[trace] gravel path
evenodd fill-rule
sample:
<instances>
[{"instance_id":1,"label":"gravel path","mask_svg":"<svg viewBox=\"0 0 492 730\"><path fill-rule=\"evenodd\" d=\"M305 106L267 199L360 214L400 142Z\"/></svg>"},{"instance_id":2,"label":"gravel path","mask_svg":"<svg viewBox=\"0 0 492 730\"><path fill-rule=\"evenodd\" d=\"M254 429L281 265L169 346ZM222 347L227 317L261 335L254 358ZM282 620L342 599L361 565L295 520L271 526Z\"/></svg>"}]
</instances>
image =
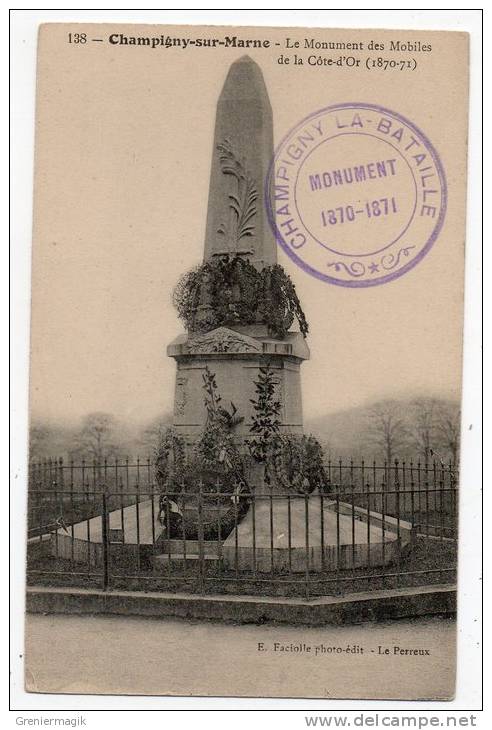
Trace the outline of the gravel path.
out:
<instances>
[{"instance_id":1,"label":"gravel path","mask_svg":"<svg viewBox=\"0 0 492 730\"><path fill-rule=\"evenodd\" d=\"M191 622L181 620L102 616L27 615L26 624L26 689L36 692L178 695L204 695L355 698L446 699L454 693L455 621L435 618L355 626L318 628L264 625L239 625ZM416 649L430 654L408 654L401 651Z\"/></svg>"}]
</instances>

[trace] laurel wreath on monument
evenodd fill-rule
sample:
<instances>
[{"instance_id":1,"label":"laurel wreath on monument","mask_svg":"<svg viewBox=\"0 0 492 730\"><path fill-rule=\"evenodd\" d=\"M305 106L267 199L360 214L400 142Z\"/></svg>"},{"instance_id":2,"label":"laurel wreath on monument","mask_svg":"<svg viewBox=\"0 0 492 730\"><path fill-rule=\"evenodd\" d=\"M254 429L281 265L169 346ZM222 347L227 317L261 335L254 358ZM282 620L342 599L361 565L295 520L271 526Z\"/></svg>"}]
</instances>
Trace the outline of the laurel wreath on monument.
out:
<instances>
[{"instance_id":1,"label":"laurel wreath on monument","mask_svg":"<svg viewBox=\"0 0 492 730\"><path fill-rule=\"evenodd\" d=\"M301 333L306 337L308 325L293 283L288 275L280 265L265 266L259 270L248 260L254 251L243 247L242 240L254 236L258 194L256 183L246 167L245 160L237 155L230 141L226 139L217 146L222 173L235 182L227 195L229 214L216 231L224 240L225 251L218 252L200 266L194 268L181 277L173 293L173 301L180 317L190 332L207 332L220 326L266 324L272 337L283 339L296 319Z\"/></svg>"},{"instance_id":2,"label":"laurel wreath on monument","mask_svg":"<svg viewBox=\"0 0 492 730\"><path fill-rule=\"evenodd\" d=\"M184 439L173 427L169 427L157 447L155 459L155 476L159 487L181 490L191 493L198 491L198 484L201 479L203 487L230 492L239 484L246 485L244 474L244 464L233 435L233 429L244 420L232 402L230 411L224 407L217 386L215 374L206 366L203 375L204 404L207 412L207 419L204 429L192 448L187 448Z\"/></svg>"},{"instance_id":3,"label":"laurel wreath on monument","mask_svg":"<svg viewBox=\"0 0 492 730\"><path fill-rule=\"evenodd\" d=\"M220 326L249 325L258 323L267 325L272 336L282 339L286 334L296 319L303 337L308 334L308 325L293 283L288 275L280 265L268 266L259 271L246 259L237 255L221 255L191 270L181 277L173 293L173 302L181 319L190 332L207 332Z\"/></svg>"},{"instance_id":4,"label":"laurel wreath on monument","mask_svg":"<svg viewBox=\"0 0 492 730\"><path fill-rule=\"evenodd\" d=\"M154 467L156 482L160 488L164 488L171 482L179 482L182 478L185 471L186 459L185 442L183 437L177 433L173 427L168 427L165 431L161 440L157 445L155 454Z\"/></svg>"},{"instance_id":5,"label":"laurel wreath on monument","mask_svg":"<svg viewBox=\"0 0 492 730\"><path fill-rule=\"evenodd\" d=\"M164 527L168 527L172 537L178 538L197 539L201 531L204 539L225 539L236 524L241 521L248 509L248 486L246 482L244 458L237 447L233 434L234 428L243 421L232 402L230 411L224 407L218 389L215 375L207 366L203 375L204 402L207 413L207 419L204 429L192 448L186 448L184 439L172 427L168 428L156 451L155 468L156 481L162 492L160 502L160 520ZM179 515L172 523L169 516L170 500L176 505L175 515ZM198 500L201 500L201 518L198 511Z\"/></svg>"},{"instance_id":6,"label":"laurel wreath on monument","mask_svg":"<svg viewBox=\"0 0 492 730\"><path fill-rule=\"evenodd\" d=\"M275 440L272 450L272 457L273 471L278 484L284 489L298 493L310 493L317 489L321 492L326 492L328 488L328 482L323 462L323 454L321 445L313 435L290 435L281 435Z\"/></svg>"},{"instance_id":7,"label":"laurel wreath on monument","mask_svg":"<svg viewBox=\"0 0 492 730\"><path fill-rule=\"evenodd\" d=\"M264 464L265 470L264 477L267 484L273 486L274 482L284 490L296 493L310 493L316 489L325 492L329 485L323 462L323 453L321 445L313 435L283 434L280 429L281 423L280 419L281 403L276 396L276 372L268 365L259 369L259 376L255 382L256 398L251 400L254 411L250 430L254 436L248 443L250 454L255 461Z\"/></svg>"}]
</instances>

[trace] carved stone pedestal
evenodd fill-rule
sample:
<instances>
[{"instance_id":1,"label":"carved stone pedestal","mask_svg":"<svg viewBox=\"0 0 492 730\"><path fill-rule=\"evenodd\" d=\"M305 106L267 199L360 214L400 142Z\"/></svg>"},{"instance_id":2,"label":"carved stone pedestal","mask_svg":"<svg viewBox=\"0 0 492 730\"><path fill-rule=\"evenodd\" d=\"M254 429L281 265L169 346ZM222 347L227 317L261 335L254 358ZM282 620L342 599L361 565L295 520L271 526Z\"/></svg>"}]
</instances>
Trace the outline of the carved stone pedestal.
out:
<instances>
[{"instance_id":1,"label":"carved stone pedestal","mask_svg":"<svg viewBox=\"0 0 492 730\"><path fill-rule=\"evenodd\" d=\"M262 327L248 327L238 331L225 327L220 327L203 335L183 335L175 339L167 348L167 354L175 359L177 364L174 416L173 423L178 432L191 441L202 431L206 421L202 375L207 367L215 374L222 405L229 409L232 402L237 409L237 414L245 419L235 428L235 435L239 438L249 437L253 407L250 401L255 398L255 382L260 368L268 363L277 375L276 396L282 403L281 419L283 431L293 433L303 433L300 370L301 363L309 357L309 350L302 335L290 332L283 340L270 339Z\"/></svg>"}]
</instances>

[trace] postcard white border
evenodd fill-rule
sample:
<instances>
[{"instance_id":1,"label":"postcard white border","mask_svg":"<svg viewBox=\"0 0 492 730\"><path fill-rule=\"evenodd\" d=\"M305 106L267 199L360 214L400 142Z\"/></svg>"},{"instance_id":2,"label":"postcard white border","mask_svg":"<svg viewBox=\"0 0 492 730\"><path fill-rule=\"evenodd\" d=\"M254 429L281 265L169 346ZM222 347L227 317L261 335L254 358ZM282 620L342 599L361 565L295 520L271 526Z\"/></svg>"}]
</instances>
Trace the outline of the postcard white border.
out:
<instances>
[{"instance_id":1,"label":"postcard white border","mask_svg":"<svg viewBox=\"0 0 492 730\"><path fill-rule=\"evenodd\" d=\"M304 719L291 711L324 713L348 711L454 711L477 710L481 703L481 545L481 393L478 384L481 380L480 349L481 292L479 283L481 274L481 25L480 10L442 9L430 10L380 9L361 10L238 10L38 9L14 10L11 17L12 101L12 229L11 233L13 326L12 335L12 448L11 487L14 498L11 505L12 610L12 705L18 715L23 711L97 710L291 710L282 719L286 727L304 725ZM22 487L26 477L31 235L32 205L32 174L37 26L44 22L94 22L332 27L362 27L468 31L471 36L471 68L465 313L462 481L474 486L461 502L458 661L458 684L456 699L449 703L358 701L257 700L246 699L122 697L26 694L23 689L24 538L25 503ZM123 713L110 718L126 728L134 724L135 715ZM149 712L143 719L146 723L163 722ZM166 722L182 722L183 718L166 715ZM97 713L101 725L110 719L103 713ZM213 726L218 727L223 723L215 718Z\"/></svg>"}]
</instances>

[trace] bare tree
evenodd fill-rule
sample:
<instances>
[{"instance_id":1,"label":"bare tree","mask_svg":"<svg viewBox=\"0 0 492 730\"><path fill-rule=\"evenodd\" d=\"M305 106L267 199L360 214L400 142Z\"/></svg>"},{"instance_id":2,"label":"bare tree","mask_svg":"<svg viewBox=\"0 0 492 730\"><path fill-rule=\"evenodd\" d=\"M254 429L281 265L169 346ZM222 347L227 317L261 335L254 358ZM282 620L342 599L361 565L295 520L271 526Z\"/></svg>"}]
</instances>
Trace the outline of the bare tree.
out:
<instances>
[{"instance_id":1,"label":"bare tree","mask_svg":"<svg viewBox=\"0 0 492 730\"><path fill-rule=\"evenodd\" d=\"M117 458L121 453L121 448L116 441L116 432L117 424L115 418L110 414L99 412L88 414L83 420L82 427L76 435L74 439L74 445L71 451L71 458L83 458L92 460L99 464L103 463L104 459L113 458Z\"/></svg>"},{"instance_id":2,"label":"bare tree","mask_svg":"<svg viewBox=\"0 0 492 730\"><path fill-rule=\"evenodd\" d=\"M431 398L420 398L411 403L410 414L410 431L412 444L417 452L423 459L424 463L429 463L432 450L437 447L437 422L438 404L436 400Z\"/></svg>"},{"instance_id":3,"label":"bare tree","mask_svg":"<svg viewBox=\"0 0 492 730\"><path fill-rule=\"evenodd\" d=\"M449 402L440 404L437 410L436 421L436 427L439 439L443 449L449 453L453 464L457 463L459 455L460 439L460 428L461 414L459 404Z\"/></svg>"},{"instance_id":4,"label":"bare tree","mask_svg":"<svg viewBox=\"0 0 492 730\"><path fill-rule=\"evenodd\" d=\"M43 423L39 422L37 423L32 423L29 432L29 457L30 461L38 461L49 455L51 450L53 433L51 428Z\"/></svg>"},{"instance_id":5,"label":"bare tree","mask_svg":"<svg viewBox=\"0 0 492 730\"><path fill-rule=\"evenodd\" d=\"M388 400L376 404L369 410L368 415L369 420L367 432L368 439L372 447L375 446L384 457L388 465L391 465L394 459L397 458L399 450L405 446L408 438L408 434L404 418L401 413L401 404L392 400Z\"/></svg>"},{"instance_id":6,"label":"bare tree","mask_svg":"<svg viewBox=\"0 0 492 730\"><path fill-rule=\"evenodd\" d=\"M155 419L142 430L137 441L139 451L146 457L152 457L162 440L167 429L172 423L172 417L168 415L163 415Z\"/></svg>"}]
</instances>

